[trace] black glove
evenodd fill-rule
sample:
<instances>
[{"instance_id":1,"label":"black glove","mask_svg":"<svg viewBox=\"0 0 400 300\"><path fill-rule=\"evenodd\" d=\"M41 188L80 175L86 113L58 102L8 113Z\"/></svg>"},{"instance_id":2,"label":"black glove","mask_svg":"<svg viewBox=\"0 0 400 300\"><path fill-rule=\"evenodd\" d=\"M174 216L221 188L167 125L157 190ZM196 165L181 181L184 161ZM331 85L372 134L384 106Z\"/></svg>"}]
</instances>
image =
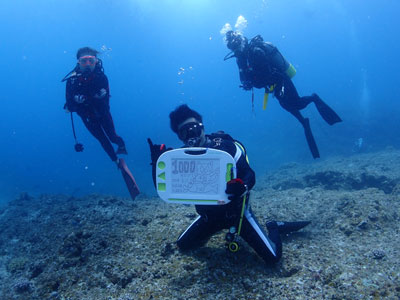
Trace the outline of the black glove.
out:
<instances>
[{"instance_id":1,"label":"black glove","mask_svg":"<svg viewBox=\"0 0 400 300\"><path fill-rule=\"evenodd\" d=\"M233 179L227 182L225 193L231 196L228 197L229 200L233 200L243 195L247 192L247 187L240 178L235 178L237 179Z\"/></svg>"},{"instance_id":2,"label":"black glove","mask_svg":"<svg viewBox=\"0 0 400 300\"><path fill-rule=\"evenodd\" d=\"M252 89L253 87L251 81L246 81L248 80L244 81L243 81L241 86L240 87L247 91Z\"/></svg>"},{"instance_id":3,"label":"black glove","mask_svg":"<svg viewBox=\"0 0 400 300\"><path fill-rule=\"evenodd\" d=\"M147 139L147 140L149 144L151 156L151 159L152 163L150 164L155 164L160 156L165 152L169 150L172 150L172 148L166 148L165 144L153 144L150 138Z\"/></svg>"}]
</instances>

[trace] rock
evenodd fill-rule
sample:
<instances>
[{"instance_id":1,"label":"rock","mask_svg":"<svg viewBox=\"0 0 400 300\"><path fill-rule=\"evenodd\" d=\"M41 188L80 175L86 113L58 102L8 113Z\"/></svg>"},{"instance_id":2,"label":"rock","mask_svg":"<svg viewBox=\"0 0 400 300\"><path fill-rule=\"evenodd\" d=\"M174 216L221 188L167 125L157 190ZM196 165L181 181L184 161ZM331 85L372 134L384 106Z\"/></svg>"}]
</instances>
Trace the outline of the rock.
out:
<instances>
[{"instance_id":1,"label":"rock","mask_svg":"<svg viewBox=\"0 0 400 300\"><path fill-rule=\"evenodd\" d=\"M378 218L378 213L375 211L371 211L368 215L369 220L374 221L372 222L376 222L377 221L379 217Z\"/></svg>"},{"instance_id":2,"label":"rock","mask_svg":"<svg viewBox=\"0 0 400 300\"><path fill-rule=\"evenodd\" d=\"M291 268L287 270L288 269L282 269L281 272L282 276L285 277L290 277L294 275L300 271L301 269L302 268L298 266L295 266L291 267Z\"/></svg>"},{"instance_id":3,"label":"rock","mask_svg":"<svg viewBox=\"0 0 400 300\"><path fill-rule=\"evenodd\" d=\"M376 249L372 251L372 258L375 259L381 259L386 256L386 254L384 250L380 249Z\"/></svg>"},{"instance_id":4,"label":"rock","mask_svg":"<svg viewBox=\"0 0 400 300\"><path fill-rule=\"evenodd\" d=\"M76 233L71 233L64 241L62 245L59 250L59 253L63 255L68 258L70 258L79 257L82 253L82 244L78 236L82 237L81 233L75 234Z\"/></svg>"},{"instance_id":5,"label":"rock","mask_svg":"<svg viewBox=\"0 0 400 300\"><path fill-rule=\"evenodd\" d=\"M366 220L362 220L357 226L357 228L361 230L365 230L368 229L368 222Z\"/></svg>"},{"instance_id":6,"label":"rock","mask_svg":"<svg viewBox=\"0 0 400 300\"><path fill-rule=\"evenodd\" d=\"M346 236L350 236L353 232L353 229L348 225L343 224L339 226L339 228Z\"/></svg>"},{"instance_id":7,"label":"rock","mask_svg":"<svg viewBox=\"0 0 400 300\"><path fill-rule=\"evenodd\" d=\"M184 216L190 219L194 219L198 216L194 213L190 213L188 214L187 214Z\"/></svg>"},{"instance_id":8,"label":"rock","mask_svg":"<svg viewBox=\"0 0 400 300\"><path fill-rule=\"evenodd\" d=\"M29 278L31 279L35 278L40 275L43 271L44 268L43 264L39 263L31 266L29 270L30 274Z\"/></svg>"},{"instance_id":9,"label":"rock","mask_svg":"<svg viewBox=\"0 0 400 300\"><path fill-rule=\"evenodd\" d=\"M146 219L148 218L144 219L143 219L141 223L143 226L146 226L151 222L150 219Z\"/></svg>"},{"instance_id":10,"label":"rock","mask_svg":"<svg viewBox=\"0 0 400 300\"><path fill-rule=\"evenodd\" d=\"M7 269L10 273L14 273L18 271L24 270L28 262L28 258L24 257L18 257L11 259L8 263L6 267Z\"/></svg>"},{"instance_id":11,"label":"rock","mask_svg":"<svg viewBox=\"0 0 400 300\"><path fill-rule=\"evenodd\" d=\"M133 270L129 270L117 268L107 268L104 273L104 276L108 278L113 284L117 284L123 288L125 288L128 284L132 282L133 278L137 277L137 275Z\"/></svg>"},{"instance_id":12,"label":"rock","mask_svg":"<svg viewBox=\"0 0 400 300\"><path fill-rule=\"evenodd\" d=\"M32 288L32 284L28 279L24 278L20 278L16 280L13 286L13 289L18 293L22 293L30 291Z\"/></svg>"},{"instance_id":13,"label":"rock","mask_svg":"<svg viewBox=\"0 0 400 300\"><path fill-rule=\"evenodd\" d=\"M162 249L161 256L166 257L167 257L174 253L174 249L172 245L172 243L166 243L163 250Z\"/></svg>"}]
</instances>

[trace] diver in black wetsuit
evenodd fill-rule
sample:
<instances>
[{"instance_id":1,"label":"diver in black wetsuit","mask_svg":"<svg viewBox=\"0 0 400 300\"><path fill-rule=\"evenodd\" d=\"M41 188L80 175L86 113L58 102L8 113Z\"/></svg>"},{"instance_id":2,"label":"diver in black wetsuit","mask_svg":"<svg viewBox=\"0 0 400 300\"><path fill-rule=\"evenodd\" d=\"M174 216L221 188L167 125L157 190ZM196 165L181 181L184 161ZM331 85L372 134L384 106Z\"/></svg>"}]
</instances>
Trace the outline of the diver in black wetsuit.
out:
<instances>
[{"instance_id":1,"label":"diver in black wetsuit","mask_svg":"<svg viewBox=\"0 0 400 300\"><path fill-rule=\"evenodd\" d=\"M300 111L313 101L323 119L330 125L343 121L317 94L300 97L291 79L295 75L296 71L292 65L288 63L276 47L270 43L263 41L262 37L258 35L249 42L240 32L228 31L226 35L227 46L232 52L225 57L225 60L236 56L236 58L239 69L240 79L243 89L250 90L254 87L257 88L264 88L266 95L271 92L278 100L281 106L299 120L305 131L306 138L311 152L314 158L320 158L319 152L310 128L309 119L303 117Z\"/></svg>"},{"instance_id":2,"label":"diver in black wetsuit","mask_svg":"<svg viewBox=\"0 0 400 300\"><path fill-rule=\"evenodd\" d=\"M227 134L220 132L205 136L201 115L186 105L181 105L170 113L170 120L171 128L185 144L185 147L206 147L226 151L236 160L237 178L227 182L226 191L231 201L225 205L196 205L196 210L199 215L195 221L178 237L177 244L181 250L189 250L204 245L212 235L224 229L230 230L227 236L228 242L232 242L236 233L240 236L268 263L276 263L282 256L282 245L280 234L296 231L306 226L310 222L267 222L268 236L259 224L251 211L249 201L250 191L255 183L255 173L249 166L244 146ZM153 181L155 177L155 165L158 158L163 152L170 150L165 148L165 145L154 145L149 138L153 170ZM233 242L229 244L235 247L229 249L234 252L238 249Z\"/></svg>"},{"instance_id":3,"label":"diver in black wetsuit","mask_svg":"<svg viewBox=\"0 0 400 300\"><path fill-rule=\"evenodd\" d=\"M104 72L101 60L97 57L98 51L88 47L84 47L79 49L77 53L78 64L62 81L67 81L66 86L66 102L63 108L68 112L77 112L86 127L90 132L100 143L113 162L119 163L117 154L127 154L124 141L116 132L110 111L109 100L110 96L108 79ZM116 153L111 142L118 145ZM83 150L83 146L80 150L76 148L78 152Z\"/></svg>"}]
</instances>

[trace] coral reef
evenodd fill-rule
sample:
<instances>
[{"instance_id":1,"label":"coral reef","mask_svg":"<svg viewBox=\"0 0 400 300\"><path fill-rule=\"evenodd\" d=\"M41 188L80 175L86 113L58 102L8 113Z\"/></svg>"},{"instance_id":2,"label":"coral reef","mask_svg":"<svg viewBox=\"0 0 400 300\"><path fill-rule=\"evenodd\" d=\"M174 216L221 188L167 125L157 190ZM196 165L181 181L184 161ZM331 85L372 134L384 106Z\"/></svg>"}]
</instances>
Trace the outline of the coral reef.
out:
<instances>
[{"instance_id":1,"label":"coral reef","mask_svg":"<svg viewBox=\"0 0 400 300\"><path fill-rule=\"evenodd\" d=\"M251 197L253 211L261 223L271 220L311 220L312 224L301 231L283 238L283 259L273 267L267 266L245 242L241 240L239 253L231 253L225 248L224 231L212 237L206 246L186 253L179 252L175 244L176 237L197 217L193 207L186 205L169 205L156 198L138 197L134 202L128 199L102 195L89 195L79 198L62 195L44 195L33 197L25 193L0 210L0 299L51 299L76 300L80 299L113 300L152 299L391 299L400 299L399 224L400 152L392 150L378 153L357 155L349 158L337 158L308 165L291 164L259 179Z\"/></svg>"}]
</instances>

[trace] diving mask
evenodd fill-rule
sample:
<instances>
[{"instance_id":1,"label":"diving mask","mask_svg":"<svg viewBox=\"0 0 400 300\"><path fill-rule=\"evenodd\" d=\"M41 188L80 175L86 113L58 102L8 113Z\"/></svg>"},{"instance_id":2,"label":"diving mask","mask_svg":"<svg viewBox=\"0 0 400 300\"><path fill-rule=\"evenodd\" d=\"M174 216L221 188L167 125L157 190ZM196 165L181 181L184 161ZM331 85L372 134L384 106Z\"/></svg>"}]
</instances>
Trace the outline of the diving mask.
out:
<instances>
[{"instance_id":1,"label":"diving mask","mask_svg":"<svg viewBox=\"0 0 400 300\"><path fill-rule=\"evenodd\" d=\"M179 128L178 133L179 140L186 141L192 138L196 138L200 137L204 128L203 124L198 122L190 122L183 125L183 126Z\"/></svg>"},{"instance_id":2,"label":"diving mask","mask_svg":"<svg viewBox=\"0 0 400 300\"><path fill-rule=\"evenodd\" d=\"M80 66L84 67L89 66L94 66L97 62L97 58L95 56L87 55L79 58L78 63L79 61Z\"/></svg>"},{"instance_id":3,"label":"diving mask","mask_svg":"<svg viewBox=\"0 0 400 300\"><path fill-rule=\"evenodd\" d=\"M226 34L227 47L231 50L234 51L240 48L242 48L244 43L245 43L245 39L239 32L230 30Z\"/></svg>"}]
</instances>

